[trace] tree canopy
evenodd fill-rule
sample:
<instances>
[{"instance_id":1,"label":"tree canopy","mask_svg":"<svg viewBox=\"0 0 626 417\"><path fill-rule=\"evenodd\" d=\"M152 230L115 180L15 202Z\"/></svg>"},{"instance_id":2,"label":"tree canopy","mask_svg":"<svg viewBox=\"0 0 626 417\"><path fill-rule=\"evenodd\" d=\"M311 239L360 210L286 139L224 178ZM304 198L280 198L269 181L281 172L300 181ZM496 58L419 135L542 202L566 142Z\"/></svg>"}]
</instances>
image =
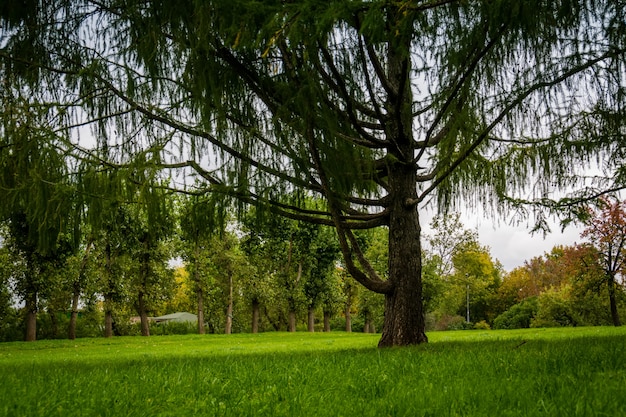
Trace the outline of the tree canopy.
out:
<instances>
[{"instance_id":1,"label":"tree canopy","mask_svg":"<svg viewBox=\"0 0 626 417\"><path fill-rule=\"evenodd\" d=\"M294 219L334 226L348 272L366 288L385 295L385 322L380 346L411 344L427 341L424 331L419 212L429 202L442 209L463 203L487 207L499 214L528 201L560 210L588 197L626 187L624 125L626 28L625 5L621 0L367 1L211 1L59 0L42 2L9 0L0 9L0 66L5 100L20 100L49 112L49 127L65 139L57 146L93 167L126 168L130 181L142 181L132 174L153 167L169 178L167 187L193 194L212 192ZM389 268L386 280L365 259L354 230L389 226ZM599 166L602 174L588 179L584 169ZM313 209L304 204L309 196L325 202ZM2 147L2 159L15 150ZM90 125L93 141L84 131Z\"/></svg>"}]
</instances>

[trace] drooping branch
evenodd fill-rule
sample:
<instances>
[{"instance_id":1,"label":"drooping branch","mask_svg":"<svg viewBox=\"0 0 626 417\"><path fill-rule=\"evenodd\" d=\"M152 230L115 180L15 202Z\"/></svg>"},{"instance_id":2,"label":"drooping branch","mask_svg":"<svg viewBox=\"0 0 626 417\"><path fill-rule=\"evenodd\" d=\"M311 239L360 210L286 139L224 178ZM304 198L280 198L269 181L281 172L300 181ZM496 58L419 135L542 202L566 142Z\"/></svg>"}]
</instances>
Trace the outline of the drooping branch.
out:
<instances>
[{"instance_id":1,"label":"drooping branch","mask_svg":"<svg viewBox=\"0 0 626 417\"><path fill-rule=\"evenodd\" d=\"M551 80L539 81L527 87L514 98L510 100L485 129L477 135L467 148L465 148L455 160L437 176L437 178L426 189L422 191L419 197L419 201L421 201L434 190L464 162L469 156L473 155L476 150L489 136L496 126L497 126L517 107L532 94L540 90L556 86L607 59L624 54L626 50L618 49L614 49L603 54L580 65L573 67Z\"/></svg>"}]
</instances>

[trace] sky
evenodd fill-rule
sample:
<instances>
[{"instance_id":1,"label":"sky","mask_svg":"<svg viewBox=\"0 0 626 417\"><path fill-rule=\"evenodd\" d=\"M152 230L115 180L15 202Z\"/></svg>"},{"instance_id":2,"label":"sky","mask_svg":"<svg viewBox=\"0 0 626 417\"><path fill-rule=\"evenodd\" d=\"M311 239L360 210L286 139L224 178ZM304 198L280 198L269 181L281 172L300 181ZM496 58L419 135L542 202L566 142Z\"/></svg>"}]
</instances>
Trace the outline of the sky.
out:
<instances>
[{"instance_id":1,"label":"sky","mask_svg":"<svg viewBox=\"0 0 626 417\"><path fill-rule=\"evenodd\" d=\"M562 233L561 228L557 222L550 224L551 232L544 237L542 231L531 234L532 224L523 222L518 225L507 224L507 219L496 220L489 217L482 217L473 213L461 214L461 220L465 229L478 231L478 239L481 245L489 247L492 258L500 261L505 271L509 272L519 266L523 266L525 261L551 251L554 246L561 245L567 246L586 241L579 236L583 229L579 226L568 226ZM424 234L430 234L431 230L429 226L431 216L421 221Z\"/></svg>"}]
</instances>

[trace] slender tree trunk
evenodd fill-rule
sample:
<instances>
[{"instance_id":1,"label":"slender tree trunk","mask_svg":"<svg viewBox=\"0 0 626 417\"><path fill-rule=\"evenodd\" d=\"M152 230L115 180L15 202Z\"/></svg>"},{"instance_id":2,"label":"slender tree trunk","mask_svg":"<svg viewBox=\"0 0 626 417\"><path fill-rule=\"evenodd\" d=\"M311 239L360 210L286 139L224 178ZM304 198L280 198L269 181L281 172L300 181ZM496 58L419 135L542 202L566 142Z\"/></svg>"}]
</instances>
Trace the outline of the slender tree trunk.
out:
<instances>
[{"instance_id":1,"label":"slender tree trunk","mask_svg":"<svg viewBox=\"0 0 626 417\"><path fill-rule=\"evenodd\" d=\"M206 331L204 315L204 303L203 288L201 284L198 269L199 260L200 256L200 249L196 238L196 241L194 250L193 265L193 282L195 283L196 289L197 300L198 334L206 334Z\"/></svg>"},{"instance_id":2,"label":"slender tree trunk","mask_svg":"<svg viewBox=\"0 0 626 417\"><path fill-rule=\"evenodd\" d=\"M26 299L26 326L25 341L36 341L37 325L37 292L31 292Z\"/></svg>"},{"instance_id":3,"label":"slender tree trunk","mask_svg":"<svg viewBox=\"0 0 626 417\"><path fill-rule=\"evenodd\" d=\"M345 326L345 331L348 332L352 332L351 312L351 305L349 302L347 305L346 303L345 314L345 321L346 319Z\"/></svg>"},{"instance_id":4,"label":"slender tree trunk","mask_svg":"<svg viewBox=\"0 0 626 417\"><path fill-rule=\"evenodd\" d=\"M308 332L313 332L315 331L314 327L315 323L315 311L314 307L310 306L308 310Z\"/></svg>"},{"instance_id":5,"label":"slender tree trunk","mask_svg":"<svg viewBox=\"0 0 626 417\"><path fill-rule=\"evenodd\" d=\"M59 332L58 327L58 321L57 316L54 310L50 309L48 309L48 314L50 318L50 321L51 335L53 339L57 339L58 337Z\"/></svg>"},{"instance_id":6,"label":"slender tree trunk","mask_svg":"<svg viewBox=\"0 0 626 417\"><path fill-rule=\"evenodd\" d=\"M296 332L296 312L292 310L289 311L288 324L288 331L291 332Z\"/></svg>"},{"instance_id":7,"label":"slender tree trunk","mask_svg":"<svg viewBox=\"0 0 626 417\"><path fill-rule=\"evenodd\" d=\"M146 233L142 240L142 252L140 255L140 268L139 272L140 284L138 292L138 300L137 308L141 323L141 335L146 337L150 336L149 322L148 315L148 310L145 297L151 272L150 263L151 257L150 252L151 246L149 237Z\"/></svg>"},{"instance_id":8,"label":"slender tree trunk","mask_svg":"<svg viewBox=\"0 0 626 417\"><path fill-rule=\"evenodd\" d=\"M226 317L225 334L232 334L233 307L233 283L232 276L233 275L229 274L229 280L228 278L229 288L228 303L227 308Z\"/></svg>"},{"instance_id":9,"label":"slender tree trunk","mask_svg":"<svg viewBox=\"0 0 626 417\"><path fill-rule=\"evenodd\" d=\"M197 321L198 334L206 334L205 322L204 315L204 308L203 293L202 289L198 284L197 289L197 311L198 323Z\"/></svg>"},{"instance_id":10,"label":"slender tree trunk","mask_svg":"<svg viewBox=\"0 0 626 417\"><path fill-rule=\"evenodd\" d=\"M330 324L330 316L331 316L330 312L326 311L325 310L323 314L324 318L323 317L324 325L324 332L329 332L331 331Z\"/></svg>"},{"instance_id":11,"label":"slender tree trunk","mask_svg":"<svg viewBox=\"0 0 626 417\"><path fill-rule=\"evenodd\" d=\"M260 306L259 302L256 298L252 300L252 322L251 326L252 328L252 333L258 333L259 331Z\"/></svg>"},{"instance_id":12,"label":"slender tree trunk","mask_svg":"<svg viewBox=\"0 0 626 417\"><path fill-rule=\"evenodd\" d=\"M93 243L91 239L90 239L86 246L84 255L80 265L80 268L76 279L73 284L72 303L70 320L68 330L68 338L73 341L76 337L76 328L78 313L78 304L81 291L81 282L83 282L84 274L89 256Z\"/></svg>"},{"instance_id":13,"label":"slender tree trunk","mask_svg":"<svg viewBox=\"0 0 626 417\"><path fill-rule=\"evenodd\" d=\"M105 280L107 288L104 297L105 330L104 328L105 337L109 338L113 336L113 297L114 293L112 277L112 268L113 262L111 246L110 242L107 241L105 248Z\"/></svg>"},{"instance_id":14,"label":"slender tree trunk","mask_svg":"<svg viewBox=\"0 0 626 417\"><path fill-rule=\"evenodd\" d=\"M621 326L621 321L619 316L619 312L617 308L616 293L615 282L615 278L614 274L610 274L608 282L608 288L610 304L611 315L613 323L615 327Z\"/></svg>"},{"instance_id":15,"label":"slender tree trunk","mask_svg":"<svg viewBox=\"0 0 626 417\"><path fill-rule=\"evenodd\" d=\"M68 339L72 340L76 339L76 328L78 312L78 305L80 293L80 289L79 285L75 282L72 297L71 315L68 330Z\"/></svg>"},{"instance_id":16,"label":"slender tree trunk","mask_svg":"<svg viewBox=\"0 0 626 417\"><path fill-rule=\"evenodd\" d=\"M113 293L110 291L104 294L104 305L105 335L108 338L114 336L114 331L113 326L114 328L113 311Z\"/></svg>"},{"instance_id":17,"label":"slender tree trunk","mask_svg":"<svg viewBox=\"0 0 626 417\"><path fill-rule=\"evenodd\" d=\"M150 336L149 321L146 305L145 303L144 292L140 291L138 295L138 313L140 317L141 325L141 336Z\"/></svg>"},{"instance_id":18,"label":"slender tree trunk","mask_svg":"<svg viewBox=\"0 0 626 417\"><path fill-rule=\"evenodd\" d=\"M198 271L198 260L199 256L198 252L199 250L196 244L195 256L193 262L194 262L193 279L195 283L196 287L197 301L197 314L198 320L197 324L198 334L206 334L205 322L204 317L204 303L203 290L202 286L200 282Z\"/></svg>"}]
</instances>

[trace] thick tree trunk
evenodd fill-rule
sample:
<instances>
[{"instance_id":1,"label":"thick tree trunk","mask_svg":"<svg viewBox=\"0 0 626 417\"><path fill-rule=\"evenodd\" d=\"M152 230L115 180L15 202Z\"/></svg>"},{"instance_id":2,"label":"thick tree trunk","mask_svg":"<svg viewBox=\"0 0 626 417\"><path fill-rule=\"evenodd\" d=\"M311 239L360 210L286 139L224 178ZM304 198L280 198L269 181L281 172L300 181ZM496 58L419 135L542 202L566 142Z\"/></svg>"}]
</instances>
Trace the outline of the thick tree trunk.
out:
<instances>
[{"instance_id":1,"label":"thick tree trunk","mask_svg":"<svg viewBox=\"0 0 626 417\"><path fill-rule=\"evenodd\" d=\"M26 301L26 324L25 341L36 341L37 325L37 293L33 292L27 296Z\"/></svg>"},{"instance_id":2,"label":"thick tree trunk","mask_svg":"<svg viewBox=\"0 0 626 417\"><path fill-rule=\"evenodd\" d=\"M259 331L260 306L260 304L258 300L253 298L252 303L252 324L251 322L252 333L258 333Z\"/></svg>"},{"instance_id":3,"label":"thick tree trunk","mask_svg":"<svg viewBox=\"0 0 626 417\"><path fill-rule=\"evenodd\" d=\"M145 303L144 294L141 290L138 295L138 313L140 317L141 325L141 336L150 336L149 321L148 317L147 310Z\"/></svg>"},{"instance_id":4,"label":"thick tree trunk","mask_svg":"<svg viewBox=\"0 0 626 417\"><path fill-rule=\"evenodd\" d=\"M233 284L232 275L229 275L229 289L228 302L226 316L225 334L231 334L232 332L233 309Z\"/></svg>"},{"instance_id":5,"label":"thick tree trunk","mask_svg":"<svg viewBox=\"0 0 626 417\"><path fill-rule=\"evenodd\" d=\"M413 166L394 162L390 167L389 183L392 188L391 193L394 197L391 204L389 230L389 280L392 284L392 291L385 295L385 315L382 336L379 342L379 347L411 345L427 342L422 296L421 233L418 212L415 203L417 197L416 192L416 172Z\"/></svg>"},{"instance_id":6,"label":"thick tree trunk","mask_svg":"<svg viewBox=\"0 0 626 417\"><path fill-rule=\"evenodd\" d=\"M608 286L610 305L611 314L613 325L617 327L621 326L621 322L618 311L617 306L616 296L615 279L614 275L609 277Z\"/></svg>"},{"instance_id":7,"label":"thick tree trunk","mask_svg":"<svg viewBox=\"0 0 626 417\"><path fill-rule=\"evenodd\" d=\"M394 145L388 148L387 164L389 200L389 281L391 285L391 291L385 293L385 316L379 347L412 345L427 342L422 296L421 231L417 206L419 201L417 191L418 177L414 151L412 102L413 102L410 78L411 56L405 52L410 49L411 33L406 36L398 36L389 42L387 52L387 74L391 87L396 93L389 94L386 106L390 121L385 132L388 140ZM399 9L389 9L390 18L393 22L398 14L403 12Z\"/></svg>"},{"instance_id":8,"label":"thick tree trunk","mask_svg":"<svg viewBox=\"0 0 626 417\"><path fill-rule=\"evenodd\" d=\"M315 310L313 307L309 307L308 312L308 332L313 332L315 331L314 327L315 323Z\"/></svg>"},{"instance_id":9,"label":"thick tree trunk","mask_svg":"<svg viewBox=\"0 0 626 417\"><path fill-rule=\"evenodd\" d=\"M330 332L331 330L330 325L330 321L331 313L327 311L324 311L323 316L324 314L323 322L324 320L324 332Z\"/></svg>"}]
</instances>

